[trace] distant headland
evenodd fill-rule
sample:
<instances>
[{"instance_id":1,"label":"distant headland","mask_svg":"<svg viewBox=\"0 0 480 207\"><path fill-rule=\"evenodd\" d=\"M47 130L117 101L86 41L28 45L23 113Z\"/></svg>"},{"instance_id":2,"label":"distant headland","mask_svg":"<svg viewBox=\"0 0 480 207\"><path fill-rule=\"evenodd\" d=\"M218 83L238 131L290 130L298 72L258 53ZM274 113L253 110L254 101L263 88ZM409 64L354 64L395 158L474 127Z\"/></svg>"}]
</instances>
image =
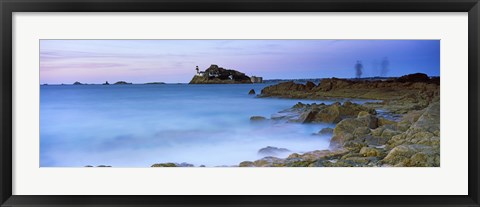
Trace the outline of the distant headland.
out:
<instances>
[{"instance_id":1,"label":"distant headland","mask_svg":"<svg viewBox=\"0 0 480 207\"><path fill-rule=\"evenodd\" d=\"M251 76L250 77L239 71L231 69L225 69L214 64L213 64L203 72L199 70L198 66L195 67L197 72L189 83L190 84L239 84L260 83L264 82L262 77Z\"/></svg>"}]
</instances>

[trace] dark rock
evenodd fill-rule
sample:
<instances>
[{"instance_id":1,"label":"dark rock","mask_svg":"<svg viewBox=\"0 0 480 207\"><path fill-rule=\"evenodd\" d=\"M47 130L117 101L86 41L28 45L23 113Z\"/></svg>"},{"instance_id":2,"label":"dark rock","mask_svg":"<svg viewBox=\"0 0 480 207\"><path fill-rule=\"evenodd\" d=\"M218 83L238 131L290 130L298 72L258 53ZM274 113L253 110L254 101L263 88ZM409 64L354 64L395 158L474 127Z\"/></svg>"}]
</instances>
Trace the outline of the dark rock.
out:
<instances>
[{"instance_id":1,"label":"dark rock","mask_svg":"<svg viewBox=\"0 0 480 207\"><path fill-rule=\"evenodd\" d=\"M158 164L154 164L150 167L176 167L178 166L174 163L156 163Z\"/></svg>"},{"instance_id":2,"label":"dark rock","mask_svg":"<svg viewBox=\"0 0 480 207\"><path fill-rule=\"evenodd\" d=\"M189 163L183 162L178 164L177 162L176 166L179 167L194 167L194 165Z\"/></svg>"},{"instance_id":3,"label":"dark rock","mask_svg":"<svg viewBox=\"0 0 480 207\"><path fill-rule=\"evenodd\" d=\"M430 79L426 74L420 73L414 73L416 74L411 74L399 77L397 80L397 81L402 83L409 82L429 82L430 80Z\"/></svg>"},{"instance_id":4,"label":"dark rock","mask_svg":"<svg viewBox=\"0 0 480 207\"><path fill-rule=\"evenodd\" d=\"M128 83L124 81L119 81L113 84L118 85L124 85L131 84L133 83Z\"/></svg>"},{"instance_id":5,"label":"dark rock","mask_svg":"<svg viewBox=\"0 0 480 207\"><path fill-rule=\"evenodd\" d=\"M287 153L291 151L285 148L279 148L270 146L266 146L268 147L263 148L258 151L258 154L264 156L277 156Z\"/></svg>"},{"instance_id":6,"label":"dark rock","mask_svg":"<svg viewBox=\"0 0 480 207\"><path fill-rule=\"evenodd\" d=\"M265 117L261 116L252 116L251 118L250 116L250 121L264 121L267 119Z\"/></svg>"},{"instance_id":7,"label":"dark rock","mask_svg":"<svg viewBox=\"0 0 480 207\"><path fill-rule=\"evenodd\" d=\"M252 89L247 93L250 95L255 95L256 93L254 89Z\"/></svg>"},{"instance_id":8,"label":"dark rock","mask_svg":"<svg viewBox=\"0 0 480 207\"><path fill-rule=\"evenodd\" d=\"M229 69L225 69L212 64L210 67L205 70L202 74L198 74L193 77L189 84L229 84L248 83L252 83L250 77L245 75L244 73L235 70Z\"/></svg>"},{"instance_id":9,"label":"dark rock","mask_svg":"<svg viewBox=\"0 0 480 207\"><path fill-rule=\"evenodd\" d=\"M305 85L305 89L307 90L311 90L312 89L316 86L315 83L311 82L312 81L307 81Z\"/></svg>"},{"instance_id":10,"label":"dark rock","mask_svg":"<svg viewBox=\"0 0 480 207\"><path fill-rule=\"evenodd\" d=\"M83 85L83 84L77 81L78 82L74 82L73 85Z\"/></svg>"}]
</instances>

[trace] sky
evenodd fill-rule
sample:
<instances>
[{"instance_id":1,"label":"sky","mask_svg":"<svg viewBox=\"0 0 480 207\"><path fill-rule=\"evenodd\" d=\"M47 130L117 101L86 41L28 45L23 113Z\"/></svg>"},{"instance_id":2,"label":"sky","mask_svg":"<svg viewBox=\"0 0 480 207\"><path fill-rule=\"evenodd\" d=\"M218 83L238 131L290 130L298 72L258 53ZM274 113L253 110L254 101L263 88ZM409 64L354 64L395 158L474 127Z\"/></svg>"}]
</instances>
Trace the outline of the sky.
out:
<instances>
[{"instance_id":1,"label":"sky","mask_svg":"<svg viewBox=\"0 0 480 207\"><path fill-rule=\"evenodd\" d=\"M176 83L188 83L196 72L194 67L199 66L200 70L204 70L212 64L229 69L234 69L245 73L249 76L255 75L270 79L331 78L329 77L348 78L355 78L355 64L359 60L363 67L362 77L385 76L393 77L420 72L432 76L440 76L440 40L435 40L40 40L40 84L58 84L63 83L70 84L76 81L83 83L98 83L124 81L135 83L157 82ZM386 59L388 63L387 72L382 73L382 62Z\"/></svg>"}]
</instances>

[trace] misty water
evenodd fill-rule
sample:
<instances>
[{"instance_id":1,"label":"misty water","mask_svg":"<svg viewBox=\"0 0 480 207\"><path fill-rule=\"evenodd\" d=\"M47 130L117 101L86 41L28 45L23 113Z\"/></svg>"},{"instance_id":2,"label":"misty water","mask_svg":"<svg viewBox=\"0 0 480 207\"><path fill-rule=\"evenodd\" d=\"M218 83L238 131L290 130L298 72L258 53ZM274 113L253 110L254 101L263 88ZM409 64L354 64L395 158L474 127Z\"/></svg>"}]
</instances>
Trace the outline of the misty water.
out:
<instances>
[{"instance_id":1,"label":"misty water","mask_svg":"<svg viewBox=\"0 0 480 207\"><path fill-rule=\"evenodd\" d=\"M298 153L328 148L330 136L311 135L332 124L302 124L275 122L254 123L249 120L250 116L263 116L268 118L280 111L290 108L299 101L306 103L332 103L333 101L279 99L275 98L257 98L246 93L253 88L258 94L267 84L192 85L182 84L161 84L157 85L55 85L41 86L40 121L40 167L82 167L88 165L110 165L114 167L148 167L155 163L173 162L180 163L184 162L198 165L215 166L231 166L247 160L251 161L262 158L257 153L259 149L269 146L285 148ZM286 157L289 153L279 157Z\"/></svg>"}]
</instances>

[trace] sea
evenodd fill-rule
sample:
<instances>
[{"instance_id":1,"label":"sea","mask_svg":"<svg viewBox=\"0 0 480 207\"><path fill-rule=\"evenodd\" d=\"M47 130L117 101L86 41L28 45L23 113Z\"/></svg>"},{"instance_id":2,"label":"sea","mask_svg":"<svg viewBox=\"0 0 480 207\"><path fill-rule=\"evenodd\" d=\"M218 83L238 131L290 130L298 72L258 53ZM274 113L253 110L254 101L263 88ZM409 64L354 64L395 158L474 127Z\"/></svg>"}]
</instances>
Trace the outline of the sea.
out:
<instances>
[{"instance_id":1,"label":"sea","mask_svg":"<svg viewBox=\"0 0 480 207\"><path fill-rule=\"evenodd\" d=\"M265 156L257 154L260 149L269 146L287 149L291 151L277 156L283 158L294 152L299 153L328 148L330 136L322 136L317 134L322 128L335 126L331 124L309 124L278 122L271 121L255 122L250 121L251 116L262 116L269 118L299 102L306 103L331 103L344 100L303 100L272 98L261 98L247 93L253 88L257 93L270 84L132 84L130 85L41 85L40 90L40 167L77 167L105 165L115 167L149 167L153 164L170 162L177 163L187 163L197 166L216 167L235 166L244 161L254 161ZM360 103L365 100L349 100Z\"/></svg>"}]
</instances>

